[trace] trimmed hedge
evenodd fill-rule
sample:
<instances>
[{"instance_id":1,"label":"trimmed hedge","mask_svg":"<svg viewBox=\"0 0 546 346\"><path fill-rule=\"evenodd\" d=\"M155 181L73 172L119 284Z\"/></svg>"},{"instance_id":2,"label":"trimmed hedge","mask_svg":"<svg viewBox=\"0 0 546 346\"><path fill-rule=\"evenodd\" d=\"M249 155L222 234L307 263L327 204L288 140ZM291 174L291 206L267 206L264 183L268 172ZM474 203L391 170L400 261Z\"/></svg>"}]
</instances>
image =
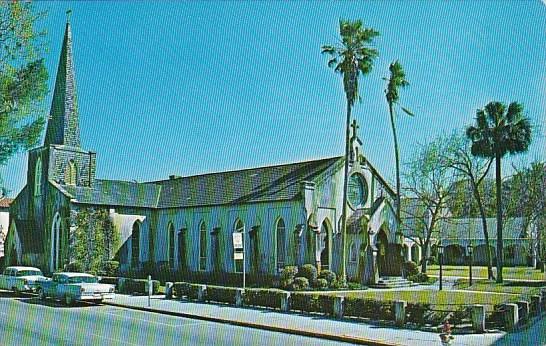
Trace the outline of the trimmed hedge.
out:
<instances>
[{"instance_id":1,"label":"trimmed hedge","mask_svg":"<svg viewBox=\"0 0 546 346\"><path fill-rule=\"evenodd\" d=\"M244 294L243 299L244 304L250 306L255 306L266 307L276 309L280 309L281 299L284 293L281 291L265 289L247 289Z\"/></svg>"},{"instance_id":2,"label":"trimmed hedge","mask_svg":"<svg viewBox=\"0 0 546 346\"><path fill-rule=\"evenodd\" d=\"M198 284L195 284L183 282L177 282L173 284L173 288L174 296L179 298L186 297L187 299L196 300L198 297Z\"/></svg>"},{"instance_id":3,"label":"trimmed hedge","mask_svg":"<svg viewBox=\"0 0 546 346\"><path fill-rule=\"evenodd\" d=\"M207 286L206 290L205 299L206 301L210 301L224 303L235 304L237 288L226 287L218 286Z\"/></svg>"},{"instance_id":4,"label":"trimmed hedge","mask_svg":"<svg viewBox=\"0 0 546 346\"><path fill-rule=\"evenodd\" d=\"M147 285L148 280L144 279L126 279L124 285L120 288L122 289L121 293L136 294L148 294ZM160 282L157 280L152 280L152 294L156 294L159 292L159 288Z\"/></svg>"},{"instance_id":5,"label":"trimmed hedge","mask_svg":"<svg viewBox=\"0 0 546 346\"><path fill-rule=\"evenodd\" d=\"M347 297L344 302L345 306L344 315L347 316L365 318L377 320L394 320L394 315L393 302L389 301L380 301L371 299L367 299Z\"/></svg>"},{"instance_id":6,"label":"trimmed hedge","mask_svg":"<svg viewBox=\"0 0 546 346\"><path fill-rule=\"evenodd\" d=\"M329 315L333 315L333 311L334 301L335 297L333 296L314 294L304 294L292 293L290 297L291 306L291 310L295 310L303 312L317 313L321 313Z\"/></svg>"}]
</instances>

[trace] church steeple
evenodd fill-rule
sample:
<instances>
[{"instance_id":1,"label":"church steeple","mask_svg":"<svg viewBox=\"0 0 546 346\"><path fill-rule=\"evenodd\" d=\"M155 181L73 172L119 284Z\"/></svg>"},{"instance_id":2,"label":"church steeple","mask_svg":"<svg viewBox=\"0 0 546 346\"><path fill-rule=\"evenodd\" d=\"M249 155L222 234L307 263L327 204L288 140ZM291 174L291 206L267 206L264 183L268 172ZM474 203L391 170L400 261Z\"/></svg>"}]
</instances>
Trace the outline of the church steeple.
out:
<instances>
[{"instance_id":1,"label":"church steeple","mask_svg":"<svg viewBox=\"0 0 546 346\"><path fill-rule=\"evenodd\" d=\"M72 46L72 35L70 22L69 20L71 11L67 11L67 20L63 43L57 73L52 103L50 111L45 140L45 146L52 144L64 145L79 148L81 145L80 141L79 120L76 89L76 84L74 70L74 64Z\"/></svg>"}]
</instances>

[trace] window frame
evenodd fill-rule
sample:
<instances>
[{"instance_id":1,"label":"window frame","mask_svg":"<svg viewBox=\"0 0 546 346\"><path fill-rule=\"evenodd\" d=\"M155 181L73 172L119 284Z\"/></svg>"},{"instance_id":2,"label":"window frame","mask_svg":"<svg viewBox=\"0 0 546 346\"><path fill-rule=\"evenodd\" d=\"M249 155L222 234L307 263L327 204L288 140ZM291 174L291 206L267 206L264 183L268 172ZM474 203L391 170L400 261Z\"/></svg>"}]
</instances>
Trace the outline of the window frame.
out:
<instances>
[{"instance_id":1,"label":"window frame","mask_svg":"<svg viewBox=\"0 0 546 346\"><path fill-rule=\"evenodd\" d=\"M206 223L202 220L199 224L199 257L198 270L201 271L206 271L207 269L207 265L208 253L207 249L208 233Z\"/></svg>"}]
</instances>

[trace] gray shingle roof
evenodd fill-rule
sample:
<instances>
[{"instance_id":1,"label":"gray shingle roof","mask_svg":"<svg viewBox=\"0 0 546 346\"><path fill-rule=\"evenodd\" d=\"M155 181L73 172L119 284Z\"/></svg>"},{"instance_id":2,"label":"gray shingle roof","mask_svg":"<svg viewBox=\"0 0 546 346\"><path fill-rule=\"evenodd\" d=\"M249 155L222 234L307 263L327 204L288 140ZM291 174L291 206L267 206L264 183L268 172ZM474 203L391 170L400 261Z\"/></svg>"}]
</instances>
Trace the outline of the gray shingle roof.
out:
<instances>
[{"instance_id":1,"label":"gray shingle roof","mask_svg":"<svg viewBox=\"0 0 546 346\"><path fill-rule=\"evenodd\" d=\"M327 171L331 171L336 169L335 163L341 161L339 157L281 165L256 168L186 177L155 182L162 186L161 194L158 206L160 208L201 206L208 205L237 204L285 200L291 200L297 197L301 189L299 184L303 181L311 181Z\"/></svg>"},{"instance_id":2,"label":"gray shingle roof","mask_svg":"<svg viewBox=\"0 0 546 346\"><path fill-rule=\"evenodd\" d=\"M452 218L445 221L443 219L438 229L440 230L442 238L467 239L466 238L480 239L484 238L482 223L481 218ZM503 223L503 239L516 239L521 238L524 230L524 219L520 217L508 218ZM497 239L496 222L496 218L487 218L487 228L490 239Z\"/></svg>"},{"instance_id":3,"label":"gray shingle roof","mask_svg":"<svg viewBox=\"0 0 546 346\"><path fill-rule=\"evenodd\" d=\"M99 205L125 206L144 207L153 208L157 206L157 202L159 198L161 187L155 184L108 180L100 180L98 178L92 188L79 186L67 185L59 186L68 194L79 203Z\"/></svg>"},{"instance_id":4,"label":"gray shingle roof","mask_svg":"<svg viewBox=\"0 0 546 346\"><path fill-rule=\"evenodd\" d=\"M285 200L291 200L297 197L301 189L299 184L303 181L312 181L324 173L334 171L337 167L336 163L342 162L341 157L333 157L324 159L280 165L206 174L145 183L108 180L97 180L92 188L77 186L52 184L78 203L99 205L128 206L155 208L173 208L230 204L238 204Z\"/></svg>"}]
</instances>

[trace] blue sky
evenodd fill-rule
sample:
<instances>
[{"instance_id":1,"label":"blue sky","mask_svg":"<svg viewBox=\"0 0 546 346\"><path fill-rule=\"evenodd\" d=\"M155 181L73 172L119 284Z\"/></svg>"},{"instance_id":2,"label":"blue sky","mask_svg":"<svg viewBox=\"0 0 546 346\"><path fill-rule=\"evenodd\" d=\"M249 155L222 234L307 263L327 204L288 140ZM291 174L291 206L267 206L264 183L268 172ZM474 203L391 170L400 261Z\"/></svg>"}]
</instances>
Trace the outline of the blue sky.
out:
<instances>
[{"instance_id":1,"label":"blue sky","mask_svg":"<svg viewBox=\"0 0 546 346\"><path fill-rule=\"evenodd\" d=\"M39 9L47 9L49 14L42 24L48 31L49 51L46 56L52 92L68 7L72 9L72 24L82 143L84 148L97 152L97 178L145 181L164 179L170 174L185 175L291 162L340 155L344 149L345 98L340 77L326 67L326 57L320 54L321 45L337 41L339 18L360 19L381 33L375 44L380 53L372 72L360 81L362 101L354 110L367 156L389 181L394 178L394 152L384 91L389 62L398 59L403 63L411 86L402 91L401 102L417 114L413 119L402 115L398 120L402 163L408 160L418 144L473 123L476 109L493 100L523 102L527 115L541 128L524 160L545 159L546 77L546 5L538 1L417 2L220 2L165 2L145 3L114 2L38 3ZM26 153L12 158L1 172L12 197L18 193L26 181ZM44 107L49 110L51 94Z\"/></svg>"}]
</instances>

